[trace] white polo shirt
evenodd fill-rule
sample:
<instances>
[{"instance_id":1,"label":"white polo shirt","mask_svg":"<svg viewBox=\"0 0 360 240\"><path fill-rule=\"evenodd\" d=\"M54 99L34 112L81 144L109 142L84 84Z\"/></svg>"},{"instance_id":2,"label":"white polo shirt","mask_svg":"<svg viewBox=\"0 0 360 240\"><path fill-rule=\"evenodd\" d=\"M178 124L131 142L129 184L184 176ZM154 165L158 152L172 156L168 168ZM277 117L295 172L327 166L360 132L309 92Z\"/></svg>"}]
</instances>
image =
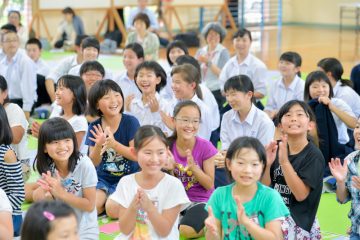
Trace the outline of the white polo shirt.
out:
<instances>
[{"instance_id":1,"label":"white polo shirt","mask_svg":"<svg viewBox=\"0 0 360 240\"><path fill-rule=\"evenodd\" d=\"M305 83L304 82L301 78L296 75L292 82L291 83L288 87L285 86L282 78L276 80L272 85L269 92L268 97L267 103L265 107L265 110L278 110L287 102L291 100L298 100L303 101L304 97L304 87Z\"/></svg>"},{"instance_id":2,"label":"white polo shirt","mask_svg":"<svg viewBox=\"0 0 360 240\"><path fill-rule=\"evenodd\" d=\"M221 127L220 137L222 144L222 149L227 150L233 140L239 137L244 136L252 137L256 138L264 145L268 144L272 140L274 136L275 128L274 124L267 114L262 111L253 104L245 120L241 122L239 117L238 112L232 109L225 113L222 118Z\"/></svg>"},{"instance_id":3,"label":"white polo shirt","mask_svg":"<svg viewBox=\"0 0 360 240\"><path fill-rule=\"evenodd\" d=\"M162 121L160 113L160 111L166 111L166 105L164 101L157 92L155 96L159 104L159 111L155 112L151 112L151 110L149 106L144 104L141 97L133 99L130 105L130 112L125 112L137 118L140 124L140 126L147 125L153 125L157 126L162 129L163 132L170 133L169 129L166 126Z\"/></svg>"},{"instance_id":4,"label":"white polo shirt","mask_svg":"<svg viewBox=\"0 0 360 240\"><path fill-rule=\"evenodd\" d=\"M7 57L3 57L0 62L0 74L4 76L7 82L8 86L8 95L10 99L22 99L23 103L23 110L30 112L33 105L37 99L37 95L36 91L37 87L36 68L35 64L32 59L29 58L24 51L19 49L14 56L9 62Z\"/></svg>"},{"instance_id":5,"label":"white polo shirt","mask_svg":"<svg viewBox=\"0 0 360 240\"><path fill-rule=\"evenodd\" d=\"M356 117L359 117L360 115L360 97L351 87L347 86L341 86L341 81L337 81L337 82L333 89L335 99L336 98L337 98L341 99L347 103L349 105Z\"/></svg>"},{"instance_id":6,"label":"white polo shirt","mask_svg":"<svg viewBox=\"0 0 360 240\"><path fill-rule=\"evenodd\" d=\"M334 119L334 121L336 125L338 133L338 142L342 144L345 144L350 140L348 134L347 130L348 128L346 125L335 113L331 112ZM337 108L355 118L355 114L352 111L350 107L346 102L341 99L337 98L331 98L331 103L335 105Z\"/></svg>"},{"instance_id":7,"label":"white polo shirt","mask_svg":"<svg viewBox=\"0 0 360 240\"><path fill-rule=\"evenodd\" d=\"M123 93L124 97L125 100L129 95L134 94L135 96L135 98L141 98L142 95L135 82L135 80L132 80L128 77L127 72L127 70L120 75L114 78L114 80L120 87Z\"/></svg>"},{"instance_id":8,"label":"white polo shirt","mask_svg":"<svg viewBox=\"0 0 360 240\"><path fill-rule=\"evenodd\" d=\"M68 74L68 73L70 70L72 68L80 64L80 63L77 62L77 56L75 55L73 56L67 57L60 62L50 73L47 77L46 75L46 79L52 79L54 82L56 84L61 76Z\"/></svg>"},{"instance_id":9,"label":"white polo shirt","mask_svg":"<svg viewBox=\"0 0 360 240\"><path fill-rule=\"evenodd\" d=\"M247 75L251 80L254 86L255 91L262 93L265 97L266 93L266 78L267 68L265 64L260 60L253 55L249 53L243 62L239 63L236 56L230 58L223 68L221 72L219 77L221 84L221 89L223 90L225 82L230 78L234 76L242 74L243 75Z\"/></svg>"}]
</instances>

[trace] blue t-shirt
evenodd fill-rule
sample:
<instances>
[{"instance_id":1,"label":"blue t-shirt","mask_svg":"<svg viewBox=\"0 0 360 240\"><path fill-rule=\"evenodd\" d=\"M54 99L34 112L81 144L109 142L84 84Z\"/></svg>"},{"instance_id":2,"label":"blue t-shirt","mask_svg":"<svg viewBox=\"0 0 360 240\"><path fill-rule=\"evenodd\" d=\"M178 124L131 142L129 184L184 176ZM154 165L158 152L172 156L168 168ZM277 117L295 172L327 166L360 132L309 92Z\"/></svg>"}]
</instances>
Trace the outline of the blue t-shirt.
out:
<instances>
[{"instance_id":1,"label":"blue t-shirt","mask_svg":"<svg viewBox=\"0 0 360 240\"><path fill-rule=\"evenodd\" d=\"M222 229L224 233L224 239L238 239L251 240L253 238L244 226L238 223L237 214L237 206L232 193L235 184L233 183L229 185L217 188L211 196L206 207L211 206L215 217L221 222ZM285 217L289 215L289 211L278 192L258 182L257 184L258 188L256 193L250 201L243 203L246 215L254 222L264 229L267 223L277 219L285 219Z\"/></svg>"},{"instance_id":2,"label":"blue t-shirt","mask_svg":"<svg viewBox=\"0 0 360 240\"><path fill-rule=\"evenodd\" d=\"M100 164L96 167L97 173L99 180L104 180L111 184L116 184L124 176L138 171L139 165L135 162L127 159L123 156L116 153L115 149L109 148L103 155ZM140 125L138 121L135 117L129 115L123 114L118 128L114 134L114 139L120 143L125 146L129 146L129 142L133 140L136 132ZM88 138L93 138L93 134L89 130L94 128L92 127L95 125L101 124L101 117L90 124L89 126L85 144L93 147L96 143L92 141Z\"/></svg>"}]
</instances>

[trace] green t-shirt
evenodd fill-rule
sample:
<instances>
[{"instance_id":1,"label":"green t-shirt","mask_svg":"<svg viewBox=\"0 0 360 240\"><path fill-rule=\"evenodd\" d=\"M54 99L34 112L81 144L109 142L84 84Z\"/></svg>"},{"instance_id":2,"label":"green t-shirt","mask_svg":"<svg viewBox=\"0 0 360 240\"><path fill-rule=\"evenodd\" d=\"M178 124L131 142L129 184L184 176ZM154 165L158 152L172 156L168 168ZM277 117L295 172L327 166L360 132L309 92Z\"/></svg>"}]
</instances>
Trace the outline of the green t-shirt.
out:
<instances>
[{"instance_id":1,"label":"green t-shirt","mask_svg":"<svg viewBox=\"0 0 360 240\"><path fill-rule=\"evenodd\" d=\"M209 200L206 207L211 206L215 217L220 220L223 232L224 232L224 239L241 239L248 240L253 239L244 226L238 224L237 215L237 206L232 194L234 183L220 188L218 188L214 191ZM259 225L264 228L266 223L270 222L273 220L285 217L289 215L289 211L278 192L258 182L258 189L252 200L243 204L247 216Z\"/></svg>"}]
</instances>

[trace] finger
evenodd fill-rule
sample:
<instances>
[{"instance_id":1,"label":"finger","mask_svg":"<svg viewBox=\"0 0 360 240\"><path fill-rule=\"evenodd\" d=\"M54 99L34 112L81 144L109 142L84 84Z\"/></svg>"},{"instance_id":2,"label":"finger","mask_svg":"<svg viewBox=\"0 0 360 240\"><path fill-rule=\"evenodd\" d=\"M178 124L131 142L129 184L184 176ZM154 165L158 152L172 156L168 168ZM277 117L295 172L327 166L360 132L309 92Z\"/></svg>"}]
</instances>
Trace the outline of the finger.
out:
<instances>
[{"instance_id":1,"label":"finger","mask_svg":"<svg viewBox=\"0 0 360 240\"><path fill-rule=\"evenodd\" d=\"M210 217L214 217L213 211L211 206L208 206L208 216Z\"/></svg>"}]
</instances>

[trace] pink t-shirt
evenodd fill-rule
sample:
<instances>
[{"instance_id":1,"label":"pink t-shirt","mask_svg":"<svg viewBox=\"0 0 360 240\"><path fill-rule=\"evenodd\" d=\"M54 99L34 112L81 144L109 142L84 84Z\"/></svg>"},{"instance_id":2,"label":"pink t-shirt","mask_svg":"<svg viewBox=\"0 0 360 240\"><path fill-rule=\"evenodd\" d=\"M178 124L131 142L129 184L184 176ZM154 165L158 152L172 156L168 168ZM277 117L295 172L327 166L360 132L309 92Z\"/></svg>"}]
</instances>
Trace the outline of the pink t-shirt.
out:
<instances>
[{"instance_id":1,"label":"pink t-shirt","mask_svg":"<svg viewBox=\"0 0 360 240\"><path fill-rule=\"evenodd\" d=\"M180 179L184 186L190 201L195 202L207 202L210 196L215 189L207 190L202 186L200 184L197 180L193 175L191 171L187 170L187 158L180 156L176 146L176 142L174 142L172 148L172 152L174 156L175 160L177 164L176 168L174 170L174 175L179 179ZM192 153L194 160L199 167L203 170L203 165L204 161L212 157L217 154L217 150L212 144L212 143L202 138L196 137L196 141Z\"/></svg>"}]
</instances>

